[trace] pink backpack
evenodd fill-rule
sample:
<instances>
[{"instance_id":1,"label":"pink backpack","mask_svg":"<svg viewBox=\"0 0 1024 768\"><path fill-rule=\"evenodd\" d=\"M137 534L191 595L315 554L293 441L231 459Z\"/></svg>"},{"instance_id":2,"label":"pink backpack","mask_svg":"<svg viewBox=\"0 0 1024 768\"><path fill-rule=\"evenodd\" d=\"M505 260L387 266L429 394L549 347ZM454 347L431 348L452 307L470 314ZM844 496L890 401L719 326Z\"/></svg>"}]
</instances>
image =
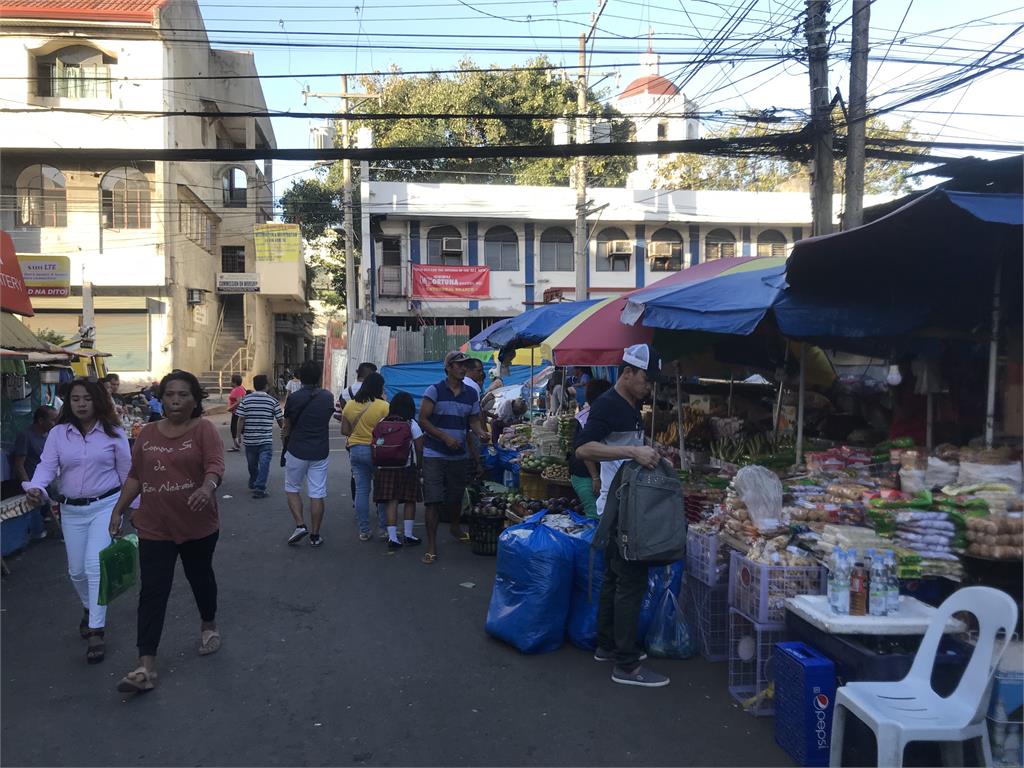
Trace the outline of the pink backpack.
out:
<instances>
[{"instance_id":1,"label":"pink backpack","mask_svg":"<svg viewBox=\"0 0 1024 768\"><path fill-rule=\"evenodd\" d=\"M389 416L378 422L373 429L370 446L372 463L379 467L405 467L410 459L412 440L411 422L396 416Z\"/></svg>"}]
</instances>

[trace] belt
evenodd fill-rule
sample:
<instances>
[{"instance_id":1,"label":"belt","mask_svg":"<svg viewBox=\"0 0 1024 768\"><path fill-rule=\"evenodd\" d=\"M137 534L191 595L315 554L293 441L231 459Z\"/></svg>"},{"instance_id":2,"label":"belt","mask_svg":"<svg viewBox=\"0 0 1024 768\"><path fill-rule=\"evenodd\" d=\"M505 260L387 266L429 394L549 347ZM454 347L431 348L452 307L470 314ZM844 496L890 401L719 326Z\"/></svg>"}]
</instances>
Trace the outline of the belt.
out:
<instances>
[{"instance_id":1,"label":"belt","mask_svg":"<svg viewBox=\"0 0 1024 768\"><path fill-rule=\"evenodd\" d=\"M88 498L70 498L62 496L58 499L60 503L72 506L84 506L109 497L121 491L121 487L115 487L99 496Z\"/></svg>"}]
</instances>

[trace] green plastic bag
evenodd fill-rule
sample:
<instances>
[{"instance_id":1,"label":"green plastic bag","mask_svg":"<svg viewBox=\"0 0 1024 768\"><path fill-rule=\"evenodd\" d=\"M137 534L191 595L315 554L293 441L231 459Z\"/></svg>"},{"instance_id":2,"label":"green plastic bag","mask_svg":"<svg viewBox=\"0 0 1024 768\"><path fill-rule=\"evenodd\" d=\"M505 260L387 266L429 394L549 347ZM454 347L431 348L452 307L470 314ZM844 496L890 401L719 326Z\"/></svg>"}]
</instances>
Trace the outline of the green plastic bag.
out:
<instances>
[{"instance_id":1,"label":"green plastic bag","mask_svg":"<svg viewBox=\"0 0 1024 768\"><path fill-rule=\"evenodd\" d=\"M100 580L98 604L104 606L128 590L136 584L138 568L138 538L134 533L114 541L99 553L100 571Z\"/></svg>"}]
</instances>

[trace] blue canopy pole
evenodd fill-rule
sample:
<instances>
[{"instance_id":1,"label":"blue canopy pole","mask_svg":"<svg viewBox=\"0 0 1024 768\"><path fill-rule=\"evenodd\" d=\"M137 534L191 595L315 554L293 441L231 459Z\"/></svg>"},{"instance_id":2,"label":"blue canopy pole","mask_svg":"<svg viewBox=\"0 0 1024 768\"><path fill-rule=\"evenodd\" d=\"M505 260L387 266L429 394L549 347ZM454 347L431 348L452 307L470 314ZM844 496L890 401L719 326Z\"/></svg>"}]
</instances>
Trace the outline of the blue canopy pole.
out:
<instances>
[{"instance_id":1,"label":"blue canopy pole","mask_svg":"<svg viewBox=\"0 0 1024 768\"><path fill-rule=\"evenodd\" d=\"M803 464L804 421L805 407L806 371L806 343L801 342L800 353L800 360L798 396L797 430L795 451L796 457L796 464Z\"/></svg>"},{"instance_id":2,"label":"blue canopy pole","mask_svg":"<svg viewBox=\"0 0 1024 768\"><path fill-rule=\"evenodd\" d=\"M997 263L994 281L992 307L992 321L988 371L988 385L985 430L985 443L987 448L992 448L994 439L995 401L998 344L999 336L1001 279L1002 261Z\"/></svg>"}]
</instances>

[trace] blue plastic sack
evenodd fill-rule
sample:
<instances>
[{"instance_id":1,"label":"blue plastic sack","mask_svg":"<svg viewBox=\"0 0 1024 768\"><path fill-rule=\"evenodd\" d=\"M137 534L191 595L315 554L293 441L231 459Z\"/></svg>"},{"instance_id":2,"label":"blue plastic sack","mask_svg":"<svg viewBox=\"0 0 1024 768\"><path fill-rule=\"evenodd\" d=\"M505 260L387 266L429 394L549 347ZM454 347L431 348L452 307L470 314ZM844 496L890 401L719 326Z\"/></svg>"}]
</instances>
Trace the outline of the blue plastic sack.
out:
<instances>
[{"instance_id":1,"label":"blue plastic sack","mask_svg":"<svg viewBox=\"0 0 1024 768\"><path fill-rule=\"evenodd\" d=\"M521 455L516 451L509 449L496 448L495 453L496 473L500 472L502 478L498 480L512 488L518 488L519 484L520 464L512 462ZM505 483L504 476L506 471L511 474L511 483Z\"/></svg>"},{"instance_id":2,"label":"blue plastic sack","mask_svg":"<svg viewBox=\"0 0 1024 768\"><path fill-rule=\"evenodd\" d=\"M499 536L495 580L485 625L487 633L514 646L523 653L542 653L557 650L564 643L573 579L574 547L570 537L540 523L547 510L542 510L518 525L508 528Z\"/></svg>"},{"instance_id":3,"label":"blue plastic sack","mask_svg":"<svg viewBox=\"0 0 1024 768\"><path fill-rule=\"evenodd\" d=\"M649 629L659 607L664 593L669 590L677 599L681 589L684 562L680 561L667 566L654 566L649 569L647 590L642 601L638 625L637 637L641 639L646 638Z\"/></svg>"},{"instance_id":4,"label":"blue plastic sack","mask_svg":"<svg viewBox=\"0 0 1024 768\"><path fill-rule=\"evenodd\" d=\"M603 553L590 549L597 525L597 521L571 513L573 520L581 525L586 526L583 530L568 537L573 542L574 554L573 580L567 628L567 632L570 642L577 647L587 650L595 650L597 642L597 617L599 598L603 582L604 568L604 560ZM593 552L593 570L591 575L591 556Z\"/></svg>"},{"instance_id":5,"label":"blue plastic sack","mask_svg":"<svg viewBox=\"0 0 1024 768\"><path fill-rule=\"evenodd\" d=\"M649 654L655 657L675 659L686 659L693 656L696 651L693 628L681 609L676 595L666 588L663 593L647 633L645 645Z\"/></svg>"}]
</instances>

